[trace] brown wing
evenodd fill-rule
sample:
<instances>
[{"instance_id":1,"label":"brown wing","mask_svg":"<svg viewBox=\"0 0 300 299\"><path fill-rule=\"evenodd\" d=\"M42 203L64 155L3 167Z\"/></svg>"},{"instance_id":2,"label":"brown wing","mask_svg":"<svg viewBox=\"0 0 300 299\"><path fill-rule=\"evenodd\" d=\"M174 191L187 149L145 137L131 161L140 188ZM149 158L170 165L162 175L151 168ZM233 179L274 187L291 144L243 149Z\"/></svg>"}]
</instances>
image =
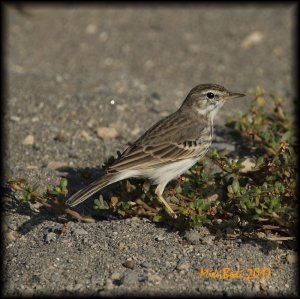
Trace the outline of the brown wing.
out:
<instances>
[{"instance_id":1,"label":"brown wing","mask_svg":"<svg viewBox=\"0 0 300 299\"><path fill-rule=\"evenodd\" d=\"M177 161L183 159L195 158L204 154L210 143L211 139L211 134L210 127L207 123L190 119L186 115L175 112L157 123L146 132L131 146L125 150L121 156L107 171L110 172L121 171L127 169L155 168L168 163L171 161ZM202 144L202 148L199 148L198 144Z\"/></svg>"}]
</instances>

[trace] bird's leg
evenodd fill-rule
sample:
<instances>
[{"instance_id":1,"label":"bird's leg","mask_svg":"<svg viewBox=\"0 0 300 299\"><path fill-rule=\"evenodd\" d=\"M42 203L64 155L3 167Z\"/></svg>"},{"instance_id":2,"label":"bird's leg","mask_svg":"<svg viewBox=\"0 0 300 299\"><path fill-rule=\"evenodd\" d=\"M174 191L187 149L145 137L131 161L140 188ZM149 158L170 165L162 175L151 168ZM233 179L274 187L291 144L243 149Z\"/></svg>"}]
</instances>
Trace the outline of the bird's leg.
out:
<instances>
[{"instance_id":1,"label":"bird's leg","mask_svg":"<svg viewBox=\"0 0 300 299\"><path fill-rule=\"evenodd\" d=\"M167 202L163 197L162 194L166 185L166 183L162 183L158 185L155 191L155 193L165 206L174 219L178 218L177 217L176 213L175 213Z\"/></svg>"}]
</instances>

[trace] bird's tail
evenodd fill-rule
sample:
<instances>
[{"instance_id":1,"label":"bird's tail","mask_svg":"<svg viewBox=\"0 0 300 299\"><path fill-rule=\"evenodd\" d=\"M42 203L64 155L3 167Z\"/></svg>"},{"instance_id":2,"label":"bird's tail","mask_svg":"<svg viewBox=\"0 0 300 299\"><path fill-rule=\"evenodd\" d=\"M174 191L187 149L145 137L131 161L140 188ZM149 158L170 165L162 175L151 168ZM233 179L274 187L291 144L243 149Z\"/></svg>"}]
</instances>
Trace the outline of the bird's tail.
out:
<instances>
[{"instance_id":1,"label":"bird's tail","mask_svg":"<svg viewBox=\"0 0 300 299\"><path fill-rule=\"evenodd\" d=\"M72 207L77 205L81 203L87 199L89 197L106 186L111 184L117 181L119 181L118 176L118 174L107 174L95 181L86 187L80 190L76 193L71 196L66 202L66 204Z\"/></svg>"}]
</instances>

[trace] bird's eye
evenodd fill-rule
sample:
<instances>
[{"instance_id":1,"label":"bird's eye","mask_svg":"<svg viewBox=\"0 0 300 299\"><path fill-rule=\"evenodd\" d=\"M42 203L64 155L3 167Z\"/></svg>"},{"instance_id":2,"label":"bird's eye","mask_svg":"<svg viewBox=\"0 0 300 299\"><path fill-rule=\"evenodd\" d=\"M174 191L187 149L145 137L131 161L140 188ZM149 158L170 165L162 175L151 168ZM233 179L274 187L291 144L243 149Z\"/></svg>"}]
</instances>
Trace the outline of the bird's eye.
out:
<instances>
[{"instance_id":1,"label":"bird's eye","mask_svg":"<svg viewBox=\"0 0 300 299\"><path fill-rule=\"evenodd\" d=\"M209 99L213 99L215 95L213 94L215 93L209 92L208 91L207 96Z\"/></svg>"}]
</instances>

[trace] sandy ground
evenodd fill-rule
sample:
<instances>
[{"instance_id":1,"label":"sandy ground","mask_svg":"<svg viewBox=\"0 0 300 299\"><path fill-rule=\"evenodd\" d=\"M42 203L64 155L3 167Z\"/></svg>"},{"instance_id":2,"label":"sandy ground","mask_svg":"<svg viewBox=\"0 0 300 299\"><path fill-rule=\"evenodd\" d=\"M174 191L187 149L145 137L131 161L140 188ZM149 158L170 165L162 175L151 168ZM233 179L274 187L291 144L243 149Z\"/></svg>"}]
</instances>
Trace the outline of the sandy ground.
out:
<instances>
[{"instance_id":1,"label":"sandy ground","mask_svg":"<svg viewBox=\"0 0 300 299\"><path fill-rule=\"evenodd\" d=\"M58 167L68 167L71 180L70 192L85 184L75 172L78 167L89 167L97 172L104 161L134 139L157 120L177 109L190 89L199 83L216 82L235 92L250 92L260 83L268 93L276 92L288 100L294 96L293 75L295 5L257 6L247 4L242 6L128 6L25 6L20 9L6 7L6 32L5 49L7 73L7 102L5 114L6 136L5 164L7 173L19 178L26 178L30 183L39 185L42 191L56 184L65 173L57 171ZM296 280L297 276L296 264L286 257L295 253L292 247L286 244L238 238L233 240L224 235L220 237L204 228L184 233L157 226L145 219L136 218L123 220L109 219L92 224L68 222L64 225L52 215L35 213L6 196L5 228L10 237L5 241L4 272L4 295L61 294L123 295L128 294L179 294L297 296ZM252 102L249 97L226 105L216 118L215 125L221 129L226 117L246 110ZM222 270L227 267L234 271L239 268L244 271L242 276L228 279L199 276L201 268ZM254 268L270 268L272 276L256 279L247 275ZM99 138L96 131L101 127L109 127L114 138Z\"/></svg>"}]
</instances>

